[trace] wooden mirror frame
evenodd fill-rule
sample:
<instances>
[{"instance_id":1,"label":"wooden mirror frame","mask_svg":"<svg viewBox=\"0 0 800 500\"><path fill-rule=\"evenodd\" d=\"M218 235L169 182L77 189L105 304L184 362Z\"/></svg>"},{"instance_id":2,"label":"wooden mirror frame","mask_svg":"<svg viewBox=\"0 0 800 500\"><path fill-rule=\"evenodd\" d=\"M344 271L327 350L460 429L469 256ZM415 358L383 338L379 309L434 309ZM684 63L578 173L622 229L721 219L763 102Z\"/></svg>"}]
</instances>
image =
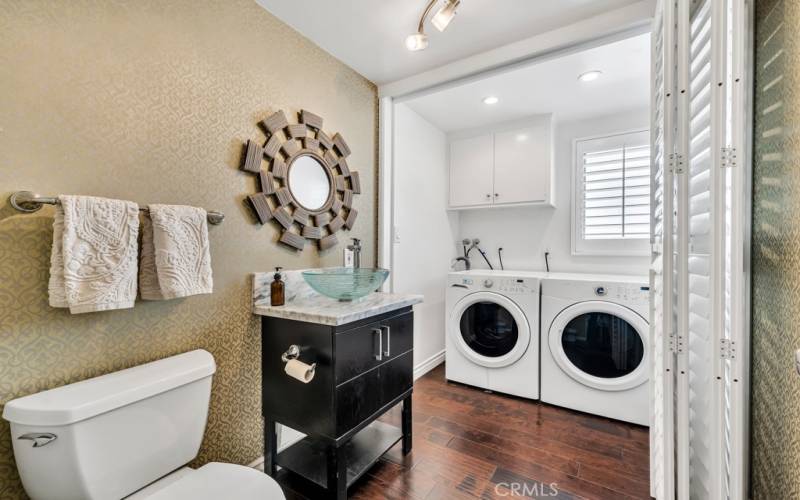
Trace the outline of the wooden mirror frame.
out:
<instances>
[{"instance_id":1,"label":"wooden mirror frame","mask_svg":"<svg viewBox=\"0 0 800 500\"><path fill-rule=\"evenodd\" d=\"M359 172L350 170L346 160L351 150L338 132L331 139L322 129L323 119L319 116L302 109L298 114L298 123L290 125L283 111L277 111L261 122L266 132L266 139L263 145L253 140L248 140L242 170L259 175L260 191L248 196L248 200L260 224L275 221L281 229L280 242L301 251L307 240L316 241L321 250L329 249L339 243L335 233L343 229L353 229L357 216L357 211L353 206L354 196L361 193ZM316 211L309 210L297 201L288 184L288 171L298 157L312 155L326 170L330 183L330 195L325 204Z\"/></svg>"}]
</instances>

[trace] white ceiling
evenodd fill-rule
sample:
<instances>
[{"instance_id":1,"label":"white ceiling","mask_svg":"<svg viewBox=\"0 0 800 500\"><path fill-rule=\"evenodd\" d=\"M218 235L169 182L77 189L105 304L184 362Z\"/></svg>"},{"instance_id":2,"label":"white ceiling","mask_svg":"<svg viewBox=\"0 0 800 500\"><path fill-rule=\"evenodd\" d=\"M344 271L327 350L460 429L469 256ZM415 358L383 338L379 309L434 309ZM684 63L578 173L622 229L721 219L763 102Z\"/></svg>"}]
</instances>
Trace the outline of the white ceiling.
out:
<instances>
[{"instance_id":1,"label":"white ceiling","mask_svg":"<svg viewBox=\"0 0 800 500\"><path fill-rule=\"evenodd\" d=\"M556 120L562 121L588 118L649 107L650 94L650 34L635 37L575 53L523 68L510 71L406 101L410 107L440 129L447 132L466 129L523 118L534 114L553 113ZM603 71L601 78L591 82L580 82L577 77L584 72L597 69ZM487 105L482 102L483 98L491 95L500 98L497 104Z\"/></svg>"},{"instance_id":2,"label":"white ceiling","mask_svg":"<svg viewBox=\"0 0 800 500\"><path fill-rule=\"evenodd\" d=\"M427 21L425 29L430 39L429 48L419 52L410 52L403 46L406 36L416 31L418 21L427 0L255 0L258 4L370 80L378 84L391 82L473 55L586 19L613 9L636 3L636 0L463 0L456 17L444 33L440 33Z\"/></svg>"}]
</instances>

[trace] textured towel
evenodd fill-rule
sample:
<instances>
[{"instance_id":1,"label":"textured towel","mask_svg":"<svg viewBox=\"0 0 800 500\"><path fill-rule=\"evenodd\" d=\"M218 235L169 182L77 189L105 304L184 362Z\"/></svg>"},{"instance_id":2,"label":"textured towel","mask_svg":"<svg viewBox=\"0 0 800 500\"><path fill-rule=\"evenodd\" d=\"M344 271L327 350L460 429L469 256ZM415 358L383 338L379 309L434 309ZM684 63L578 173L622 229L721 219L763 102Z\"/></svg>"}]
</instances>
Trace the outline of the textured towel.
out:
<instances>
[{"instance_id":1,"label":"textured towel","mask_svg":"<svg viewBox=\"0 0 800 500\"><path fill-rule=\"evenodd\" d=\"M64 210L60 205L56 205L55 216L53 226L53 240L51 252L50 267L50 275L48 287L50 306L56 308L69 308L66 296L66 289L64 278L63 244L64 224Z\"/></svg>"},{"instance_id":2,"label":"textured towel","mask_svg":"<svg viewBox=\"0 0 800 500\"><path fill-rule=\"evenodd\" d=\"M57 209L54 225L54 239L51 256L50 303L53 307L68 307L73 314L133 307L137 292L136 267L138 227L138 206L131 202L94 197L72 196L60 196L60 205Z\"/></svg>"},{"instance_id":3,"label":"textured towel","mask_svg":"<svg viewBox=\"0 0 800 500\"><path fill-rule=\"evenodd\" d=\"M156 264L155 251L153 239L153 227L151 219L149 215L145 215L142 219L141 233L142 239L139 262L139 292L142 299L147 300L163 300L164 297L161 291L156 268Z\"/></svg>"},{"instance_id":4,"label":"textured towel","mask_svg":"<svg viewBox=\"0 0 800 500\"><path fill-rule=\"evenodd\" d=\"M149 216L151 220L146 222L143 226L142 248L139 274L142 298L148 300L172 299L191 295L212 293L213 285L206 211L200 208L186 206L154 204L149 206Z\"/></svg>"}]
</instances>

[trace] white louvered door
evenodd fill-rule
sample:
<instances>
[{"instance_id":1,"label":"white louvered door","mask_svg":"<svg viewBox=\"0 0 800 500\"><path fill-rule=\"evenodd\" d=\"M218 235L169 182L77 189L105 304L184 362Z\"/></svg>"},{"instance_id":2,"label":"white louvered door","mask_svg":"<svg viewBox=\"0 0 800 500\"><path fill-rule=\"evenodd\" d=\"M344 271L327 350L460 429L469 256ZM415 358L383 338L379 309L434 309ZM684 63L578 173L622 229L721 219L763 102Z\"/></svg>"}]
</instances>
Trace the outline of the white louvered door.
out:
<instances>
[{"instance_id":1,"label":"white louvered door","mask_svg":"<svg viewBox=\"0 0 800 500\"><path fill-rule=\"evenodd\" d=\"M654 340L674 334L674 342L666 344L675 354L666 351L653 370L654 421L651 434L653 494L658 499L745 499L747 488L747 465L746 450L748 414L746 396L748 334L744 254L748 197L745 191L744 154L747 136L745 71L749 3L745 0L671 0L659 5L654 30L654 94L653 131L669 121L671 108L659 98L659 75L672 58L663 45L674 48L675 77L674 130L653 133L653 264L651 272L653 290L652 327ZM665 367L674 362L674 401L670 409L662 391L670 385ZM674 184L674 206L669 211L670 197L662 195ZM669 151L671 139L674 150L664 169L664 151ZM671 444L663 431L674 425L674 435ZM666 296L671 287L675 292L674 301ZM674 43L664 42L672 32ZM673 467L673 476L669 478L668 467Z\"/></svg>"},{"instance_id":2,"label":"white louvered door","mask_svg":"<svg viewBox=\"0 0 800 500\"><path fill-rule=\"evenodd\" d=\"M674 3L659 0L651 41L652 58L651 119L651 244L652 248L650 273L651 301L651 343L654 361L650 377L651 419L650 435L651 463L651 495L657 499L673 499L675 495L674 426L674 373L675 369L674 334L675 295L674 291L674 210L675 192L671 162L674 158L675 74L674 29Z\"/></svg>"},{"instance_id":3,"label":"white louvered door","mask_svg":"<svg viewBox=\"0 0 800 500\"><path fill-rule=\"evenodd\" d=\"M688 63L685 90L686 105L685 126L687 141L682 147L687 153L686 190L685 205L687 237L681 253L686 265L681 279L686 281L686 297L681 305L686 309L679 314L684 320L683 329L687 332L686 371L681 373L681 386L685 386L685 392L680 392L686 403L687 435L688 441L685 455L678 457L686 476L679 484L683 493L690 498L703 499L720 498L719 444L715 409L719 396L716 392L720 386L714 382L716 347L715 333L719 328L715 305L720 291L715 262L722 257L713 251L718 229L713 220L717 215L717 207L712 198L717 195L716 182L718 172L713 151L719 151L720 146L717 116L720 112L713 85L720 61L712 55L716 49L712 23L713 1L705 0L700 2L686 2Z\"/></svg>"}]
</instances>

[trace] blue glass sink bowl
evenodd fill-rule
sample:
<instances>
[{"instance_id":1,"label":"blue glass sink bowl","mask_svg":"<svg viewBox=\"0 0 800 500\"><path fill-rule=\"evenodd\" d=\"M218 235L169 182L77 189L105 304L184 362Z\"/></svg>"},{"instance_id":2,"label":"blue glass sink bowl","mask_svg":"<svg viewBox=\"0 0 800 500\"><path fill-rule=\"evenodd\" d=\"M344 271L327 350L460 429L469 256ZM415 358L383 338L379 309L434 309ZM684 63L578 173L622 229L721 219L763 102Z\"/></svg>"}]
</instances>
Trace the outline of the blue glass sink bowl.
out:
<instances>
[{"instance_id":1,"label":"blue glass sink bowl","mask_svg":"<svg viewBox=\"0 0 800 500\"><path fill-rule=\"evenodd\" d=\"M335 268L326 268L303 271L302 275L305 281L317 292L328 297L344 301L351 301L365 296L377 290L386 280L390 273L387 269L375 268L356 268L339 267Z\"/></svg>"}]
</instances>

